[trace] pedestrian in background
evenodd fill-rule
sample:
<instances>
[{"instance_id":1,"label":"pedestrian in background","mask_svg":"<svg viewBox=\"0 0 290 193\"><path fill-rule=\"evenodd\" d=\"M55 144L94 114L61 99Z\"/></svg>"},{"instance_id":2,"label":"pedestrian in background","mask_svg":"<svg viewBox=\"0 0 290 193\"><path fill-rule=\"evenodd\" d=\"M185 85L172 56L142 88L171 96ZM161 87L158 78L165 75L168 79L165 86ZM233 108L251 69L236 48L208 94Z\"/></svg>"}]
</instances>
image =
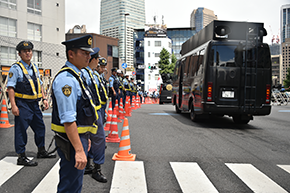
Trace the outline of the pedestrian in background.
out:
<instances>
[{"instance_id":1,"label":"pedestrian in background","mask_svg":"<svg viewBox=\"0 0 290 193\"><path fill-rule=\"evenodd\" d=\"M27 130L29 126L30 126L34 133L34 139L35 143L38 148L37 158L55 158L57 155L50 155L45 149L45 126L43 120L43 116L39 106L39 101L42 100L44 105L44 110L48 109L48 103L43 93L42 82L40 79L40 74L37 65L31 62L32 56L33 44L29 41L22 41L17 45L16 49L21 60L12 65L9 71L7 84L8 92L9 97L12 109L12 112L15 117L15 125L14 129L15 137L14 135L15 149L16 153L18 154L17 165L32 166L37 166L38 163L27 158L25 153L26 149L27 139Z\"/></svg>"},{"instance_id":2,"label":"pedestrian in background","mask_svg":"<svg viewBox=\"0 0 290 193\"><path fill-rule=\"evenodd\" d=\"M97 112L95 104L93 102L92 94L85 81L81 69L87 66L91 57L90 58L90 53L94 51L91 49L92 39L92 35L87 35L81 37L62 42L66 47L66 51L67 61L61 70L57 74L52 84L52 97L53 105L51 129L56 132L56 139L60 139L55 144L60 147L57 149L60 159L59 182L57 192L74 193L80 193L82 189L84 170L87 163L87 154L90 144L89 137L89 133L97 134L97 125L94 123L97 118ZM59 144L65 144L62 146Z\"/></svg>"},{"instance_id":3,"label":"pedestrian in background","mask_svg":"<svg viewBox=\"0 0 290 193\"><path fill-rule=\"evenodd\" d=\"M120 93L119 86L119 81L117 75L117 70L116 68L112 68L111 70L112 74L110 78L109 79L109 85L110 93L112 104L112 109L114 109L115 105L116 98L117 100Z\"/></svg>"}]
</instances>

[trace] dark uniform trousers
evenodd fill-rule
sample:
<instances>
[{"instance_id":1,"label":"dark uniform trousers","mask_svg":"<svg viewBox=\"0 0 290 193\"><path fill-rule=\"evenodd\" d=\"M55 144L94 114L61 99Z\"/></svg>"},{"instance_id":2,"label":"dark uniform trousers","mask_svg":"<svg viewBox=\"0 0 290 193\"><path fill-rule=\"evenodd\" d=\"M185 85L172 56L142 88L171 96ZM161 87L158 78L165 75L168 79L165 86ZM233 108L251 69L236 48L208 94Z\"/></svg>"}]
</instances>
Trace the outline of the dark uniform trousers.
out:
<instances>
[{"instance_id":1,"label":"dark uniform trousers","mask_svg":"<svg viewBox=\"0 0 290 193\"><path fill-rule=\"evenodd\" d=\"M20 99L16 98L16 104L19 110L19 116L15 116L15 149L17 154L24 153L25 151L25 146L27 143L27 130L29 126L30 126L34 133L34 140L37 147L44 147L45 143L45 126L43 120L43 116L41 111L39 107L38 101L36 100L32 102L26 102L25 99Z\"/></svg>"},{"instance_id":2,"label":"dark uniform trousers","mask_svg":"<svg viewBox=\"0 0 290 193\"><path fill-rule=\"evenodd\" d=\"M91 144L91 148L89 157L93 158L93 162L96 164L104 164L105 158L105 148L106 144L105 139L105 133L103 125L101 112L102 111L98 110L98 114L99 118L97 121L98 130L96 134L94 134L90 133Z\"/></svg>"},{"instance_id":3,"label":"dark uniform trousers","mask_svg":"<svg viewBox=\"0 0 290 193\"><path fill-rule=\"evenodd\" d=\"M72 145L70 145L70 161L67 161L64 154L63 153L60 149L59 147L57 150L58 154L61 159L60 164L60 168L59 172L60 176L60 180L58 186L58 193L81 193L82 187L83 182L84 170L78 170L78 169L74 167L75 163L75 151ZM87 133L85 134L79 134L82 145L87 156L88 144L89 134Z\"/></svg>"}]
</instances>

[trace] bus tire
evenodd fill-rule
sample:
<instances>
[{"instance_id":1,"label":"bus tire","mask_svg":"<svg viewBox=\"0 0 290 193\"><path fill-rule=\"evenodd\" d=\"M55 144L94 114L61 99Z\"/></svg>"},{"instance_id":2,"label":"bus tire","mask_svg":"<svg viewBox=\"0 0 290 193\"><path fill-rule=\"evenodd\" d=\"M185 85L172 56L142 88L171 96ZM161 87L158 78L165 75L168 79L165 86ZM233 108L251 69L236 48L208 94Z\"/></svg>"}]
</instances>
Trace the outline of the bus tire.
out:
<instances>
[{"instance_id":1,"label":"bus tire","mask_svg":"<svg viewBox=\"0 0 290 193\"><path fill-rule=\"evenodd\" d=\"M195 114L193 103L191 103L190 115L190 119L194 122L198 121L198 115L196 115L196 112Z\"/></svg>"},{"instance_id":2,"label":"bus tire","mask_svg":"<svg viewBox=\"0 0 290 193\"><path fill-rule=\"evenodd\" d=\"M234 123L239 124L248 124L250 120L242 120L240 115L236 115L232 117L234 118L233 119Z\"/></svg>"},{"instance_id":3,"label":"bus tire","mask_svg":"<svg viewBox=\"0 0 290 193\"><path fill-rule=\"evenodd\" d=\"M176 102L175 104L175 109L176 113L180 114L181 112L181 111L178 107Z\"/></svg>"}]
</instances>

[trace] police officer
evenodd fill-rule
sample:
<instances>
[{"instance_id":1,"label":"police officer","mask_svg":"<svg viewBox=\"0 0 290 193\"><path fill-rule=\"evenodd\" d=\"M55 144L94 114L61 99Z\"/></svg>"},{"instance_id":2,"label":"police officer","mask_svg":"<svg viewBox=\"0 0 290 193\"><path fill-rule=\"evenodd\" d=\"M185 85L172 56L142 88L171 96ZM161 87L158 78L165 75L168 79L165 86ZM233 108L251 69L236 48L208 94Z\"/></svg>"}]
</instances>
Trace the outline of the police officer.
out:
<instances>
[{"instance_id":1,"label":"police officer","mask_svg":"<svg viewBox=\"0 0 290 193\"><path fill-rule=\"evenodd\" d=\"M115 105L116 98L117 100L120 93L119 86L119 81L117 75L117 70L116 68L112 68L111 70L112 74L110 78L109 79L109 86L111 94L112 105L112 109L114 109Z\"/></svg>"},{"instance_id":2,"label":"police officer","mask_svg":"<svg viewBox=\"0 0 290 193\"><path fill-rule=\"evenodd\" d=\"M120 100L122 97L123 105L124 107L124 101L125 103L124 98L125 95L124 94L125 90L123 84L123 72L119 69L117 70L117 74L119 81L119 86L120 94L118 98L119 104L120 106Z\"/></svg>"},{"instance_id":3,"label":"police officer","mask_svg":"<svg viewBox=\"0 0 290 193\"><path fill-rule=\"evenodd\" d=\"M94 48L94 52L90 53L91 57L88 67L83 68L82 71L86 80L87 83L93 94L94 102L95 103L98 115L98 119L96 121L98 128L97 134L90 134L91 144L91 149L88 154L89 159L86 167L85 174L87 174L92 173L92 177L96 180L100 182L106 183L107 181L106 177L102 174L101 169L101 164L104 164L105 158L105 148L106 144L105 139L105 134L104 130L102 117L101 112L101 106L100 87L100 83L98 78L96 74L94 74L93 69L96 69L98 65L99 48L98 47ZM93 157L93 164L94 164L93 168L89 167L91 166L90 161Z\"/></svg>"},{"instance_id":4,"label":"police officer","mask_svg":"<svg viewBox=\"0 0 290 193\"><path fill-rule=\"evenodd\" d=\"M102 107L101 108L101 114L103 119L103 123L105 123L105 112L107 105L108 95L107 86L107 82L103 75L106 69L107 64L107 60L105 58L101 57L100 56L99 61L96 72L95 70L94 73L96 75L97 75L100 85L99 89L100 93Z\"/></svg>"},{"instance_id":5,"label":"police officer","mask_svg":"<svg viewBox=\"0 0 290 193\"><path fill-rule=\"evenodd\" d=\"M141 89L139 87L138 92L138 94L140 98L140 103L142 104L143 93Z\"/></svg>"},{"instance_id":6,"label":"police officer","mask_svg":"<svg viewBox=\"0 0 290 193\"><path fill-rule=\"evenodd\" d=\"M131 87L129 79L129 74L126 74L124 80L123 79L123 83L125 90L125 97L128 97L126 96L130 97L131 100Z\"/></svg>"},{"instance_id":7,"label":"police officer","mask_svg":"<svg viewBox=\"0 0 290 193\"><path fill-rule=\"evenodd\" d=\"M134 84L134 79L132 76L130 83L131 91L130 102L132 105L132 97L135 96L136 98L137 90Z\"/></svg>"},{"instance_id":8,"label":"police officer","mask_svg":"<svg viewBox=\"0 0 290 193\"><path fill-rule=\"evenodd\" d=\"M27 141L27 130L29 126L30 126L34 133L35 144L38 148L37 158L55 158L57 155L49 155L45 148L45 125L44 125L42 113L39 107L39 101L42 99L44 106L44 110L48 109L48 105L47 100L43 94L42 82L40 79L39 71L37 65L31 62L33 45L30 41L21 41L16 48L21 59L20 61L13 64L9 71L7 86L8 88L8 93L12 108L12 112L15 117L15 136L14 140L16 153L18 154L17 165L32 166L37 166L37 162L32 161L27 158L25 153Z\"/></svg>"},{"instance_id":9,"label":"police officer","mask_svg":"<svg viewBox=\"0 0 290 193\"><path fill-rule=\"evenodd\" d=\"M56 132L56 136L59 135L63 138L69 141L68 149L62 148L58 148L58 153L61 159L60 164L59 179L60 179L57 192L71 192L69 193L81 192L84 172L84 169L87 163L87 152L90 146L89 133L97 134L97 126L94 121L97 119L97 111L92 96L93 94L88 87L83 76L81 69L87 66L91 57L90 58L90 53L94 51L91 49L92 39L92 35L88 35L62 42L66 47L67 62L57 74L52 84L52 98L53 102L52 121L51 126L52 130Z\"/></svg>"}]
</instances>

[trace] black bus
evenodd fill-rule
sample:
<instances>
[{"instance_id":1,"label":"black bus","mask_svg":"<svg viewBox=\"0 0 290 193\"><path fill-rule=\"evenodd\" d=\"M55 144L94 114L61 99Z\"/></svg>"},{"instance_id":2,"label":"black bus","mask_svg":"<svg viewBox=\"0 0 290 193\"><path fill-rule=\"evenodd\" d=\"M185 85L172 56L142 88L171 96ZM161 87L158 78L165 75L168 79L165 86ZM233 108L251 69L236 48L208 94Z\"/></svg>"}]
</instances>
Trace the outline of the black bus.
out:
<instances>
[{"instance_id":1,"label":"black bus","mask_svg":"<svg viewBox=\"0 0 290 193\"><path fill-rule=\"evenodd\" d=\"M263 42L263 36L268 35L262 23L239 22L227 21L219 21L215 20L183 44L181 52L182 57L176 62L173 79L172 103L175 107L177 113L184 111L189 111L191 120L196 121L203 115L216 115L220 116L227 115L233 118L234 122L240 124L247 124L254 116L263 115L269 115L271 111L271 91L272 77L271 60L269 46Z\"/></svg>"}]
</instances>

